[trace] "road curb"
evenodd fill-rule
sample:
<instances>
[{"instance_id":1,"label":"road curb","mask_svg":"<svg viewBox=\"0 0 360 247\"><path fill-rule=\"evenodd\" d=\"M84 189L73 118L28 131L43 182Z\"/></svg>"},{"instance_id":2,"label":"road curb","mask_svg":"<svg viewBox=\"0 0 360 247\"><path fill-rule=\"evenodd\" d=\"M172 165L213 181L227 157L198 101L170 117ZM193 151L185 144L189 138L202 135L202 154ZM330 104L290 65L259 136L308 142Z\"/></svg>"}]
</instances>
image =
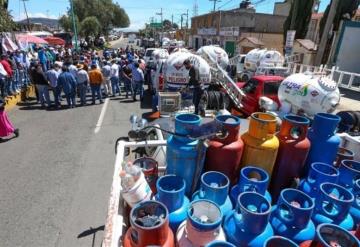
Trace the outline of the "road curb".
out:
<instances>
[{"instance_id":1,"label":"road curb","mask_svg":"<svg viewBox=\"0 0 360 247\"><path fill-rule=\"evenodd\" d=\"M27 89L23 89L18 93L12 96L5 97L5 110L8 111L9 111L15 107L19 102L24 101L29 97L36 97L35 91L35 87L32 85L29 86L25 88Z\"/></svg>"}]
</instances>

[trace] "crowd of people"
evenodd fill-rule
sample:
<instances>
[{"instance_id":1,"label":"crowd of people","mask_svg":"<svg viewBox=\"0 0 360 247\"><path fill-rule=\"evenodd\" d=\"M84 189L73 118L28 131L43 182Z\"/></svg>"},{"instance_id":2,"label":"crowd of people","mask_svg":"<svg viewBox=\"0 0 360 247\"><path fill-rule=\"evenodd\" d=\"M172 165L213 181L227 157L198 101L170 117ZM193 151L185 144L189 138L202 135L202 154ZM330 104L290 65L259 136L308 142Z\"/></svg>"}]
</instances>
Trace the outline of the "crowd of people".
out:
<instances>
[{"instance_id":1,"label":"crowd of people","mask_svg":"<svg viewBox=\"0 0 360 247\"><path fill-rule=\"evenodd\" d=\"M1 97L4 98L18 93L22 87L26 87L32 83L36 88L36 95L38 103L45 108L59 108L64 97L66 99L67 107L72 108L78 106L82 106L87 104L87 93L91 92L91 103L95 105L96 99L102 104L104 97L112 97L124 93L126 98L131 97L136 102L138 94L141 101L144 97L145 67L145 63L141 58L143 54L140 52L131 48L102 51L94 51L90 50L86 51L76 52L70 49L49 47L48 48L40 47L34 49L30 52L19 51L11 52L1 55L0 66L0 83Z\"/></svg>"}]
</instances>

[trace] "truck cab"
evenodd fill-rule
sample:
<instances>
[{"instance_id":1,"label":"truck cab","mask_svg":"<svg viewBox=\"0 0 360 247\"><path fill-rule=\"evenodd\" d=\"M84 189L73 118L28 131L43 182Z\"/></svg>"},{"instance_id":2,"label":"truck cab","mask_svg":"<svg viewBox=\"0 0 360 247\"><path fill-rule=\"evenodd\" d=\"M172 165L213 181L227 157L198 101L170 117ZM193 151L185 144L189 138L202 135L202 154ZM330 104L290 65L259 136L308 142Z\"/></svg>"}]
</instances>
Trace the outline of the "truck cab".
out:
<instances>
[{"instance_id":1,"label":"truck cab","mask_svg":"<svg viewBox=\"0 0 360 247\"><path fill-rule=\"evenodd\" d=\"M264 96L269 98L276 102L279 106L280 105L278 97L278 90L280 85L284 78L279 76L268 76L263 75L257 76L252 77L249 81L242 83L236 83L242 89L245 94L245 97L243 97L241 102L243 106L240 110L247 115L251 115L254 112L261 111L259 104L260 97Z\"/></svg>"}]
</instances>

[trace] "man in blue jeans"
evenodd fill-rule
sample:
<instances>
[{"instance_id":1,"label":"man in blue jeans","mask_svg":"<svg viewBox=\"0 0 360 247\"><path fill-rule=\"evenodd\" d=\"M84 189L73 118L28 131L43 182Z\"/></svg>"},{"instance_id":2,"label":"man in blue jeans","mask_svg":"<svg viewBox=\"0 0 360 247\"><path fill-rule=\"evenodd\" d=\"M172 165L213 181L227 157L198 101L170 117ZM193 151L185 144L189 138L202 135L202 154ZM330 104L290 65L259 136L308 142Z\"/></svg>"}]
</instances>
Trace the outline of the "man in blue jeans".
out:
<instances>
[{"instance_id":1,"label":"man in blue jeans","mask_svg":"<svg viewBox=\"0 0 360 247\"><path fill-rule=\"evenodd\" d=\"M89 80L92 93L92 104L95 104L95 92L101 104L102 102L103 104L101 92L101 85L104 81L104 78L100 70L98 69L96 64L94 62L91 66L91 69L89 73Z\"/></svg>"},{"instance_id":2,"label":"man in blue jeans","mask_svg":"<svg viewBox=\"0 0 360 247\"><path fill-rule=\"evenodd\" d=\"M58 78L58 84L63 90L65 94L67 102L69 108L73 108L76 107L76 99L75 101L76 95L76 80L72 74L69 71L68 67L64 66L63 65L62 72Z\"/></svg>"},{"instance_id":3,"label":"man in blue jeans","mask_svg":"<svg viewBox=\"0 0 360 247\"><path fill-rule=\"evenodd\" d=\"M112 86L112 96L116 96L114 95L118 92L120 97L121 93L119 85L119 66L116 62L114 58L111 62L112 63L111 68L110 74L110 78Z\"/></svg>"},{"instance_id":4,"label":"man in blue jeans","mask_svg":"<svg viewBox=\"0 0 360 247\"><path fill-rule=\"evenodd\" d=\"M189 59L186 59L183 63L186 69L189 70L189 82L187 86L187 87L192 86L193 86L193 103L195 107L195 111L194 113L198 115L199 113L199 106L201 97L203 93L202 85L200 81L200 74L199 69L192 65Z\"/></svg>"},{"instance_id":5,"label":"man in blue jeans","mask_svg":"<svg viewBox=\"0 0 360 247\"><path fill-rule=\"evenodd\" d=\"M144 74L141 68L139 68L139 63L135 62L134 65L136 69L133 70L132 78L134 83L133 100L136 101L136 96L139 91L140 99L142 102L143 98L143 94L144 88L143 90L144 78Z\"/></svg>"}]
</instances>

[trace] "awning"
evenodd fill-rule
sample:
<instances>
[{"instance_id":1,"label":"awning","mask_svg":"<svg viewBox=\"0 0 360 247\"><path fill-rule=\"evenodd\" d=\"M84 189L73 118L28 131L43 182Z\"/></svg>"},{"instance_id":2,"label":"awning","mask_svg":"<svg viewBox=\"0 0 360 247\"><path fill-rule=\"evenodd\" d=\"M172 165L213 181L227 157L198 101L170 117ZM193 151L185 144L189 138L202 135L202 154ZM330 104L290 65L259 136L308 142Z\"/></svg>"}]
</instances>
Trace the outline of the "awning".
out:
<instances>
[{"instance_id":1,"label":"awning","mask_svg":"<svg viewBox=\"0 0 360 247\"><path fill-rule=\"evenodd\" d=\"M62 39L57 37L49 36L47 37L45 37L44 40L48 42L49 45L55 45L53 46L58 45L63 46L65 45L65 41Z\"/></svg>"},{"instance_id":2,"label":"awning","mask_svg":"<svg viewBox=\"0 0 360 247\"><path fill-rule=\"evenodd\" d=\"M17 41L21 43L25 43L40 44L48 44L48 42L47 41L43 39L32 35L24 34L17 34L16 37Z\"/></svg>"}]
</instances>

